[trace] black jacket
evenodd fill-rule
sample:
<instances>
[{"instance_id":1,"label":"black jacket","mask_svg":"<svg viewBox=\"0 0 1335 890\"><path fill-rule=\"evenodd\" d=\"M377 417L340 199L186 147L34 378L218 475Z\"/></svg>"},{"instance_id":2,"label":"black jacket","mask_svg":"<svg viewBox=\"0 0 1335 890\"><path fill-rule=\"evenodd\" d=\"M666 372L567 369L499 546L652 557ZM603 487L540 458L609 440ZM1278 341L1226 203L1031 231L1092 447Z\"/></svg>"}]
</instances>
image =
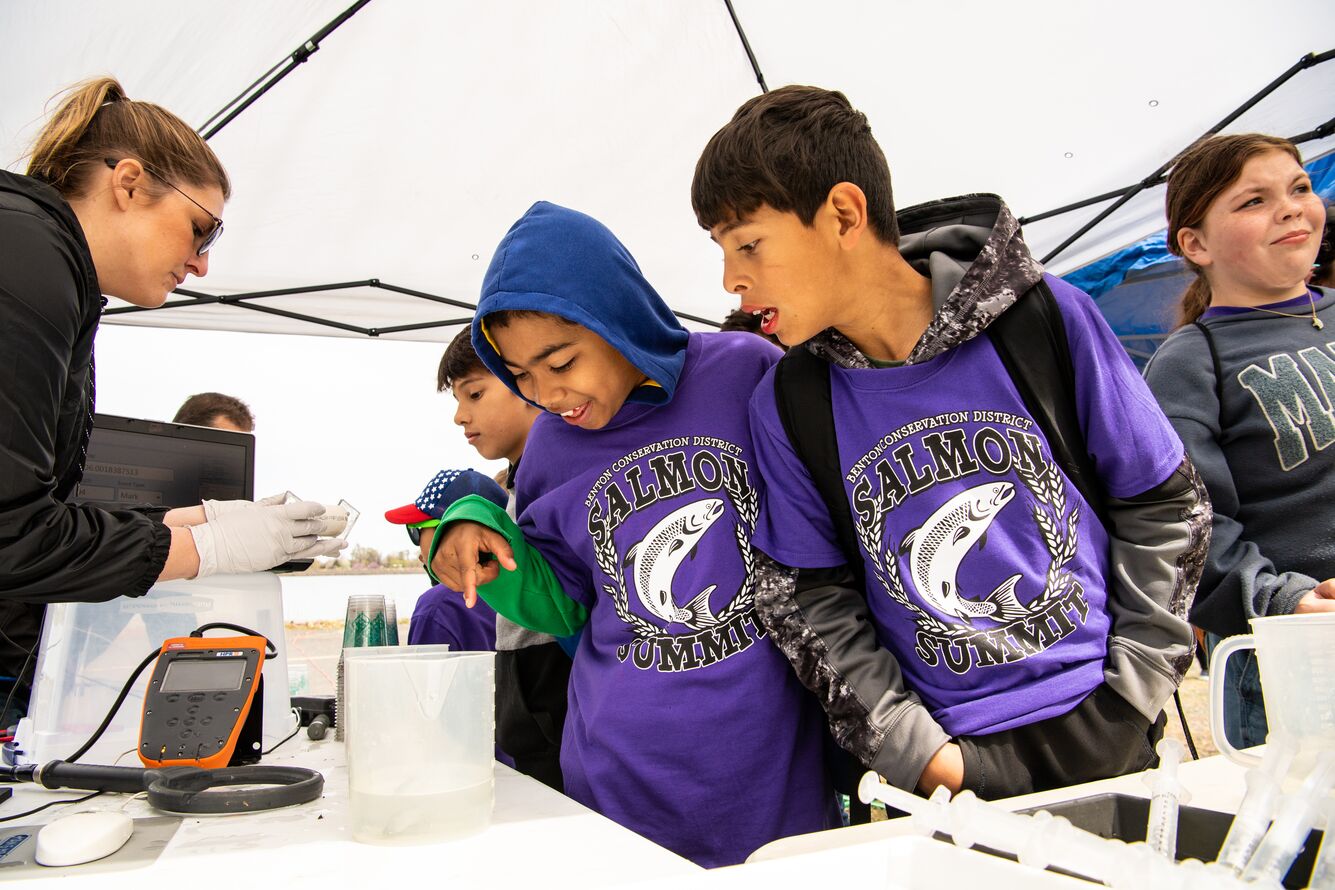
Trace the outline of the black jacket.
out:
<instances>
[{"instance_id":1,"label":"black jacket","mask_svg":"<svg viewBox=\"0 0 1335 890\"><path fill-rule=\"evenodd\" d=\"M94 339L103 303L92 259L78 219L56 190L32 178L0 171L0 631L0 676L17 677L37 643L43 603L102 600L144 594L162 571L170 546L170 530L144 513L66 504L81 478L94 405ZM28 663L24 679L31 676L32 664Z\"/></svg>"}]
</instances>

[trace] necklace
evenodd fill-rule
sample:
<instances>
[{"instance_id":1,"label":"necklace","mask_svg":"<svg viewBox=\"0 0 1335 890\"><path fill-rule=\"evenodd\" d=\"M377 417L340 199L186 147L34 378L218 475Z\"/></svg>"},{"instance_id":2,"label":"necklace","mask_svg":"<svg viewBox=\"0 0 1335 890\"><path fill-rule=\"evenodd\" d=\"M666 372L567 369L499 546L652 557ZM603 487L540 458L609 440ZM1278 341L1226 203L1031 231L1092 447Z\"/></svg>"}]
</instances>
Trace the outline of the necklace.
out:
<instances>
[{"instance_id":1,"label":"necklace","mask_svg":"<svg viewBox=\"0 0 1335 890\"><path fill-rule=\"evenodd\" d=\"M1309 298L1310 308L1310 320L1312 325L1315 329L1320 330L1324 328L1324 323L1317 317L1314 298L1310 289L1307 294ZM1306 319L1308 315L1300 313L1292 313L1258 307L1248 307L1254 311L1258 311L1281 316Z\"/></svg>"}]
</instances>

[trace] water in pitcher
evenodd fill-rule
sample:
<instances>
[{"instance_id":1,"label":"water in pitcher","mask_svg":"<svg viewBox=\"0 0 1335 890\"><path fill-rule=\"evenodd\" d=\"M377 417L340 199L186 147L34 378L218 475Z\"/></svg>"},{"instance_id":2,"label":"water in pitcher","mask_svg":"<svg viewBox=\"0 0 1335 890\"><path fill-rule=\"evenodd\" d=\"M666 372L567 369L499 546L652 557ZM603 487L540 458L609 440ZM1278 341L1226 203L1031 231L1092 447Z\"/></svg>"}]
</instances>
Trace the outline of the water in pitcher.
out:
<instances>
[{"instance_id":1,"label":"water in pitcher","mask_svg":"<svg viewBox=\"0 0 1335 890\"><path fill-rule=\"evenodd\" d=\"M491 771L474 771L470 774L456 771L447 787L416 782L411 790L398 793L361 793L354 784L350 789L350 807L353 836L358 841L387 845L423 843L460 838L482 831L490 824L493 791Z\"/></svg>"}]
</instances>

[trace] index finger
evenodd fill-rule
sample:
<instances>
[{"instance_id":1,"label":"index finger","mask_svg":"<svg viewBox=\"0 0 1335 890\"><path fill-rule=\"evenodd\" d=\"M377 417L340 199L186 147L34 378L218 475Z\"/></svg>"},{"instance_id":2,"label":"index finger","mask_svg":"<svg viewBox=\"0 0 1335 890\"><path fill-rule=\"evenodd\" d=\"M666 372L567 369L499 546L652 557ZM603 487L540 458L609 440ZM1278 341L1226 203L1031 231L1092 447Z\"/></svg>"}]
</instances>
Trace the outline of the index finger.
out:
<instances>
[{"instance_id":1,"label":"index finger","mask_svg":"<svg viewBox=\"0 0 1335 890\"><path fill-rule=\"evenodd\" d=\"M505 568L510 571L517 571L517 564L513 555L513 549L503 535L488 529L487 544L490 551Z\"/></svg>"},{"instance_id":2,"label":"index finger","mask_svg":"<svg viewBox=\"0 0 1335 890\"><path fill-rule=\"evenodd\" d=\"M477 579L478 567L475 565L471 565L464 571L463 578L463 591L465 604L470 610L474 607L478 598L477 589Z\"/></svg>"}]
</instances>

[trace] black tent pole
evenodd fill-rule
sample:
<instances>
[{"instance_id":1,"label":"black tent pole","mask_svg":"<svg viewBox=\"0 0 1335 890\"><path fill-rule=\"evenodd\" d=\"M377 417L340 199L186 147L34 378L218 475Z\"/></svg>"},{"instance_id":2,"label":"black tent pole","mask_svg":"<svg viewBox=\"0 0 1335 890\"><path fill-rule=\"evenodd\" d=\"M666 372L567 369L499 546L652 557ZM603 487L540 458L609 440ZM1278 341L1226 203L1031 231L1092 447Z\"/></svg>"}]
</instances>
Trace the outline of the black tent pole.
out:
<instances>
[{"instance_id":1,"label":"black tent pole","mask_svg":"<svg viewBox=\"0 0 1335 890\"><path fill-rule=\"evenodd\" d=\"M310 56L320 48L320 42L362 8L371 0L359 0L315 34L289 55L286 66L255 91L256 84L268 78L282 61L226 105L200 128L203 137L206 141L216 134L232 120L299 65L307 61ZM237 106L215 126L205 131L208 124L233 105Z\"/></svg>"},{"instance_id":2,"label":"black tent pole","mask_svg":"<svg viewBox=\"0 0 1335 890\"><path fill-rule=\"evenodd\" d=\"M1051 210L1018 219L1021 226L1043 220L1119 197L1137 185L1130 185L1099 195L1083 199ZM1335 133L1335 117L1313 129L1287 138L1296 145L1325 138ZM1157 186L1166 180L1166 176L1161 176L1155 181L1148 184L1151 186Z\"/></svg>"},{"instance_id":3,"label":"black tent pole","mask_svg":"<svg viewBox=\"0 0 1335 890\"><path fill-rule=\"evenodd\" d=\"M768 88L762 72L733 6L732 0L724 0L724 2L757 80L763 93L768 93Z\"/></svg>"},{"instance_id":4,"label":"black tent pole","mask_svg":"<svg viewBox=\"0 0 1335 890\"><path fill-rule=\"evenodd\" d=\"M1167 172L1178 158L1176 154L1149 176L1129 189L1114 203L1100 212L1059 245L1042 258L1041 263L1046 264L1098 224L1122 207L1143 190L1156 184ZM1246 112L1280 86L1301 71L1335 58L1335 49L1320 54L1308 53L1286 71L1241 106L1199 137L1197 141L1215 134Z\"/></svg>"}]
</instances>

